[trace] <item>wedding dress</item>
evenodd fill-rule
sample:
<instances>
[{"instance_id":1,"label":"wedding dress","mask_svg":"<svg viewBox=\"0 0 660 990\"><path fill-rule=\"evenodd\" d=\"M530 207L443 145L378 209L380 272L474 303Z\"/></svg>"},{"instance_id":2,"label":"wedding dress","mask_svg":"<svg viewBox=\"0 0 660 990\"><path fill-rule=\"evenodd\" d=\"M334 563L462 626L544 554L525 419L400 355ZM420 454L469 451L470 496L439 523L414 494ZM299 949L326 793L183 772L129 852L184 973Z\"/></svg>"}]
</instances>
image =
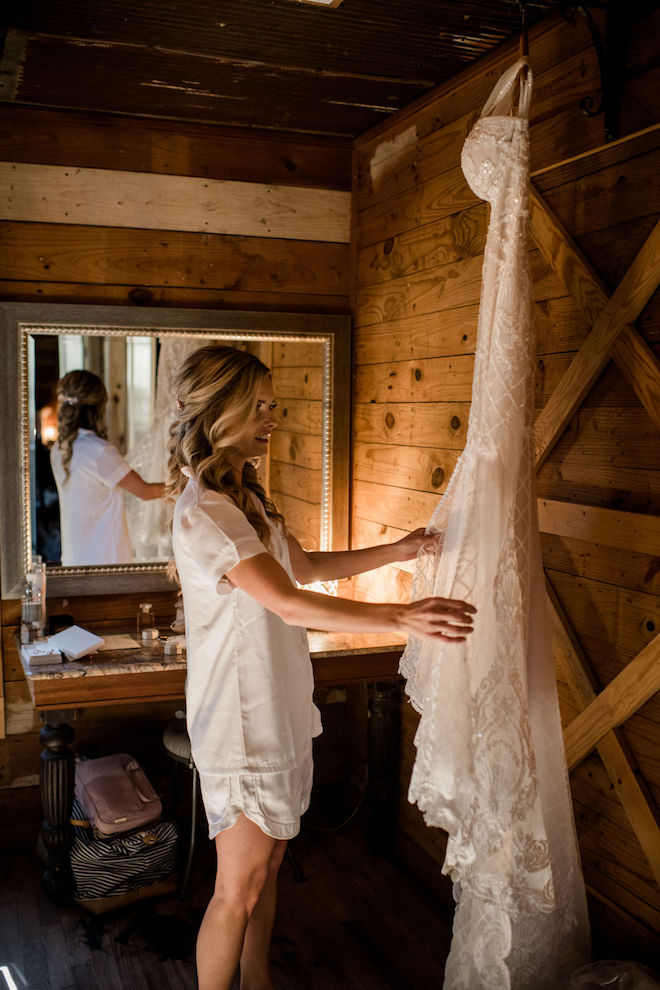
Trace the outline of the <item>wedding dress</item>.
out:
<instances>
[{"instance_id":1,"label":"wedding dress","mask_svg":"<svg viewBox=\"0 0 660 990\"><path fill-rule=\"evenodd\" d=\"M156 383L156 395L151 428L126 454L126 459L133 469L147 481L156 482L167 480L169 428L177 416L173 382L176 374L187 357L207 341L195 337L162 335L159 339L159 347ZM126 499L126 514L135 563L161 562L169 560L172 555L171 532L171 507L165 499L142 501L136 498Z\"/></svg>"},{"instance_id":2,"label":"wedding dress","mask_svg":"<svg viewBox=\"0 0 660 990\"><path fill-rule=\"evenodd\" d=\"M534 400L535 347L527 256L528 202L528 112L533 74L522 59L500 79L464 145L461 164L470 187L492 207L484 258L472 402L466 447L427 530L445 532L437 557L421 555L416 568L412 597L442 596L472 601L478 609L473 632L463 644L409 640L400 665L412 704L421 714L408 799L418 804L428 824L449 832L443 871L453 878L456 908L451 949L445 972L444 990L558 990L573 970L588 961L588 920L565 761L546 610L536 508L532 435ZM519 92L518 110L511 112L515 93Z\"/></svg>"}]
</instances>

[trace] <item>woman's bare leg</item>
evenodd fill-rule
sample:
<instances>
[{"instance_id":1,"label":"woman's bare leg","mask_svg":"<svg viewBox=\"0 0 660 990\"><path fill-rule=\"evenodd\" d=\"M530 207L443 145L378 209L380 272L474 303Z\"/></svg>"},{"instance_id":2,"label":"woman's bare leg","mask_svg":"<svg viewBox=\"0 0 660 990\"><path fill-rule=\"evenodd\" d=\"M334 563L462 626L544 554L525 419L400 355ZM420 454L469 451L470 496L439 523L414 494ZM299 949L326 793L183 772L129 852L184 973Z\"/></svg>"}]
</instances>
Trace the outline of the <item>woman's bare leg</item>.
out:
<instances>
[{"instance_id":1,"label":"woman's bare leg","mask_svg":"<svg viewBox=\"0 0 660 990\"><path fill-rule=\"evenodd\" d=\"M267 879L260 896L250 916L245 933L242 953L240 959L240 990L272 990L273 986L270 977L270 949L272 932L276 909L277 893L277 876L286 848L286 840L277 840L270 860Z\"/></svg>"},{"instance_id":2,"label":"woman's bare leg","mask_svg":"<svg viewBox=\"0 0 660 990\"><path fill-rule=\"evenodd\" d=\"M201 925L197 942L197 969L199 990L230 990L241 955L248 922L269 879L269 867L274 853L280 842L264 834L259 827L242 814L235 825L220 834L215 838L218 862L215 889Z\"/></svg>"}]
</instances>

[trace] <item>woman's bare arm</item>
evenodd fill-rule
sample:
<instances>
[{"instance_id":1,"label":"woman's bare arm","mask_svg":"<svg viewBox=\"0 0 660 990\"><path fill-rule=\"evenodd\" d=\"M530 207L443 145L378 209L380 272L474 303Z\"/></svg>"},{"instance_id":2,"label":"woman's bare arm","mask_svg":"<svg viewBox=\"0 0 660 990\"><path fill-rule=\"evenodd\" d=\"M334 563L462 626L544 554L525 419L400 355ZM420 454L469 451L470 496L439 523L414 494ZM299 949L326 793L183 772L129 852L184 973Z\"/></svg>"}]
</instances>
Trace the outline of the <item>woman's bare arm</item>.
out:
<instances>
[{"instance_id":1,"label":"woman's bare arm","mask_svg":"<svg viewBox=\"0 0 660 990\"><path fill-rule=\"evenodd\" d=\"M130 493L145 501L160 498L164 495L165 489L165 484L160 482L154 483L145 482L140 475L132 469L117 484Z\"/></svg>"},{"instance_id":2,"label":"woman's bare arm","mask_svg":"<svg viewBox=\"0 0 660 990\"><path fill-rule=\"evenodd\" d=\"M329 631L348 632L396 632L434 639L462 640L471 632L472 614L476 611L472 605L459 601L431 598L408 604L374 604L333 597L297 588L285 570L271 554L265 553L243 560L225 575L233 585L241 589L284 620L286 624Z\"/></svg>"},{"instance_id":3,"label":"woman's bare arm","mask_svg":"<svg viewBox=\"0 0 660 990\"><path fill-rule=\"evenodd\" d=\"M422 545L429 550L433 549L441 538L440 534L428 536L424 529L420 528L396 542L357 550L324 552L305 551L297 540L290 533L288 539L291 563L296 580L303 585L319 581L337 580L377 568L386 564L413 559Z\"/></svg>"}]
</instances>

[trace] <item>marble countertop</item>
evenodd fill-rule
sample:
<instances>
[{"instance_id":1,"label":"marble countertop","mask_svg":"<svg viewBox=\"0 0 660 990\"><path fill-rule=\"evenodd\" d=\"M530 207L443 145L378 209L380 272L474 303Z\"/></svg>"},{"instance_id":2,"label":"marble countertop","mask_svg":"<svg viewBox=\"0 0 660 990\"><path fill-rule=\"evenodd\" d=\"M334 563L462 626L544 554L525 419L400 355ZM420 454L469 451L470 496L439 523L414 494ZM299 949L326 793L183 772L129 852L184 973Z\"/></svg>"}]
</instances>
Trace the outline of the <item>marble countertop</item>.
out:
<instances>
[{"instance_id":1,"label":"marble countertop","mask_svg":"<svg viewBox=\"0 0 660 990\"><path fill-rule=\"evenodd\" d=\"M66 660L60 663L45 665L30 669L21 655L21 661L28 683L43 679L87 678L136 672L157 672L180 669L186 665L185 653L177 655L165 655L163 640L157 640L151 645L140 644L137 649L103 650L79 660ZM401 652L406 641L396 634L359 634L331 633L312 630L308 633L312 661L339 656L354 656L378 653Z\"/></svg>"}]
</instances>

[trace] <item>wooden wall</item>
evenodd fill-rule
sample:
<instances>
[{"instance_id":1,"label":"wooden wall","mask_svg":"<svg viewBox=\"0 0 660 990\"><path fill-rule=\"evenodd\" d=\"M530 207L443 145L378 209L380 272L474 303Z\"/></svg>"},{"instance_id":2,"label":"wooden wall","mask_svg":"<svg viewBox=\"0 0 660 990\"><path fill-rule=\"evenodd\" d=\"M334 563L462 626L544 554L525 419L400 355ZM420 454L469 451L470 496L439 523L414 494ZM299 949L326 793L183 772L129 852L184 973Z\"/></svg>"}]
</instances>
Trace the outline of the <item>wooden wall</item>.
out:
<instances>
[{"instance_id":1,"label":"wooden wall","mask_svg":"<svg viewBox=\"0 0 660 990\"><path fill-rule=\"evenodd\" d=\"M271 439L270 476L270 490L277 507L285 516L290 530L307 550L320 549L321 523L321 511L319 496L322 486L323 345L319 343L289 343L273 344L271 361L274 389L278 404L276 415L279 424Z\"/></svg>"},{"instance_id":2,"label":"wooden wall","mask_svg":"<svg viewBox=\"0 0 660 990\"><path fill-rule=\"evenodd\" d=\"M597 91L598 63L586 28L551 19L530 33L530 50L535 79L531 116L531 161L534 196L529 250L538 329L537 424L538 481L544 561L554 603L557 673L581 851L597 940L608 925L611 952L658 947L651 933L660 929L660 836L657 811L660 789L657 731L660 652L658 645L660 446L660 297L657 292L660 135L657 116L659 75L649 68L658 21L651 15L636 20L628 54L629 79L622 98L622 141L603 147L603 121L580 116L579 99ZM428 521L464 446L469 410L487 209L468 188L460 170L460 146L499 75L517 56L508 45L358 141L353 165L356 221L355 387L352 519L355 546L395 537ZM413 758L416 715L404 702L398 827L402 855L441 885L444 833L425 827L420 812L405 799ZM357 596L369 600L408 599L411 573L395 566L355 580Z\"/></svg>"},{"instance_id":3,"label":"wooden wall","mask_svg":"<svg viewBox=\"0 0 660 990\"><path fill-rule=\"evenodd\" d=\"M132 305L157 306L233 308L283 312L349 313L350 144L338 139L311 140L300 136L2 106L0 115L0 168L5 176L0 211L0 299L13 301ZM16 602L2 601L3 690L6 738L0 740L0 788L4 793L0 832L14 839L34 833L40 818L38 791L38 727L13 643L19 616ZM148 761L158 757L162 724L172 713L172 705L88 713L76 726L81 745L115 746L118 738L127 746L125 728L137 755ZM131 629L137 604L130 596L48 602L51 612L70 612L78 622L95 629L102 614ZM152 596L163 624L173 619L173 595ZM283 376L296 379L283 350L276 358ZM292 419L300 388L297 383L285 395ZM284 470L292 472L290 448L277 456ZM313 433L311 413L302 432Z\"/></svg>"},{"instance_id":4,"label":"wooden wall","mask_svg":"<svg viewBox=\"0 0 660 990\"><path fill-rule=\"evenodd\" d=\"M330 139L314 142L292 135L265 135L220 128L3 106L0 110L0 146L8 180L4 187L0 233L0 297L17 301L49 301L270 309L289 311L347 312L348 264L347 233L348 143ZM333 233L320 236L327 217L332 219Z\"/></svg>"}]
</instances>

